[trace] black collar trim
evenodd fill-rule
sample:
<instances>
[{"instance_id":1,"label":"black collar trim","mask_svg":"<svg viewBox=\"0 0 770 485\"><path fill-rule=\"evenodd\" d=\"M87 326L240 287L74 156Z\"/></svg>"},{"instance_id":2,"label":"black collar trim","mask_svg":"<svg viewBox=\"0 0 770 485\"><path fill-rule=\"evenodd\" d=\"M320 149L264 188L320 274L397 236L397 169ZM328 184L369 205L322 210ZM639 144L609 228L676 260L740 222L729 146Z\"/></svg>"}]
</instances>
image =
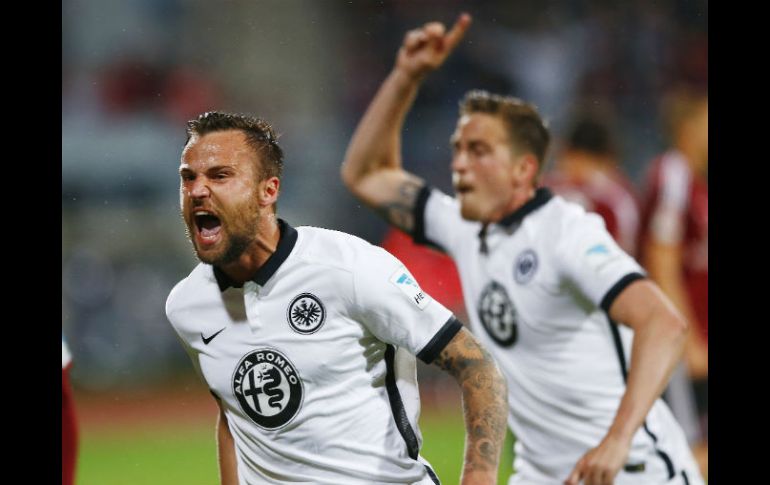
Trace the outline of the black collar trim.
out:
<instances>
[{"instance_id":1,"label":"black collar trim","mask_svg":"<svg viewBox=\"0 0 770 485\"><path fill-rule=\"evenodd\" d=\"M258 270L252 279L256 283L263 287L288 257L295 245L298 238L298 232L290 225L281 219L278 219L279 230L280 232L278 244L275 251ZM220 291L224 291L230 287L239 287L243 285L235 285L231 279L222 271L214 265L214 275L218 284Z\"/></svg>"},{"instance_id":2,"label":"black collar trim","mask_svg":"<svg viewBox=\"0 0 770 485\"><path fill-rule=\"evenodd\" d=\"M513 212L506 216L497 223L508 228L509 228L516 223L522 221L524 217L546 204L553 196L552 192L548 188L542 187L536 190L534 197L529 200L523 205Z\"/></svg>"}]
</instances>

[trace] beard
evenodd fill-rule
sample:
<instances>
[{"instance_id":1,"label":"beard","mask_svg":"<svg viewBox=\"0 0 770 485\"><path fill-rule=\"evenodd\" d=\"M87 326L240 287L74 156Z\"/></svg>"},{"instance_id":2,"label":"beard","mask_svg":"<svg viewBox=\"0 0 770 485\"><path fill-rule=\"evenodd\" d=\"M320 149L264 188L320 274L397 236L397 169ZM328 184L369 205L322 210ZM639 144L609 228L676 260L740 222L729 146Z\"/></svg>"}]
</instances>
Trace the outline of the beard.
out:
<instances>
[{"instance_id":1,"label":"beard","mask_svg":"<svg viewBox=\"0 0 770 485\"><path fill-rule=\"evenodd\" d=\"M196 243L194 233L198 230L193 220L189 223L185 221L187 237L191 244L193 252L198 260L204 263L220 267L237 261L241 256L254 242L257 238L259 222L261 217L258 208L255 212L253 207L244 208L243 213L255 213L253 220L242 219L231 224L225 222L225 218L220 217L222 237L218 247L201 251ZM232 230L226 229L232 225Z\"/></svg>"},{"instance_id":2,"label":"beard","mask_svg":"<svg viewBox=\"0 0 770 485\"><path fill-rule=\"evenodd\" d=\"M200 252L192 238L191 240L193 251L198 259L204 263L216 266L220 266L232 263L238 260L240 257L253 242L255 237L247 237L243 235L229 235L226 240L221 243L225 246L215 251L211 250L204 253Z\"/></svg>"}]
</instances>

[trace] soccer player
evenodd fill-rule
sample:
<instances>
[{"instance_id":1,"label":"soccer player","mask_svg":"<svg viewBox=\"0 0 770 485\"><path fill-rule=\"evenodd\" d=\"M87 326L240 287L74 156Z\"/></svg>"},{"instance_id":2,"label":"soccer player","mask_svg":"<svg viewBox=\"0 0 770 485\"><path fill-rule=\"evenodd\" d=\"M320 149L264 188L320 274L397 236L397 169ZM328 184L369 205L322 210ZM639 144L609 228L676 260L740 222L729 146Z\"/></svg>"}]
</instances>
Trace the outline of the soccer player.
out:
<instances>
[{"instance_id":1,"label":"soccer player","mask_svg":"<svg viewBox=\"0 0 770 485\"><path fill-rule=\"evenodd\" d=\"M608 231L623 250L630 255L635 256L640 222L640 210L633 185L617 166L617 147L607 122L597 114L582 113L576 117L566 139L566 144L557 160L555 170L545 174L542 184L569 201L578 203L588 212L595 212L601 216Z\"/></svg>"},{"instance_id":2,"label":"soccer player","mask_svg":"<svg viewBox=\"0 0 770 485\"><path fill-rule=\"evenodd\" d=\"M69 371L72 365L72 357L63 335L62 336L62 485L74 485L75 468L77 455L77 425L75 413L75 408L69 376Z\"/></svg>"},{"instance_id":3,"label":"soccer player","mask_svg":"<svg viewBox=\"0 0 770 485\"><path fill-rule=\"evenodd\" d=\"M664 107L671 145L670 149L654 160L648 170L644 198L643 213L642 260L650 275L693 325L688 337L684 352L686 366L693 384L701 424L696 445L696 454L703 470L707 470L708 370L708 101L707 95L694 92L680 91L668 96Z\"/></svg>"},{"instance_id":4,"label":"soccer player","mask_svg":"<svg viewBox=\"0 0 770 485\"><path fill-rule=\"evenodd\" d=\"M516 439L515 471L509 484L699 484L703 483L681 430L660 396L682 349L688 325L656 285L645 277L638 263L620 249L598 217L536 185L550 136L535 108L521 100L475 91L465 95L457 125L450 139L453 150L451 166L456 198L445 195L402 168L399 132L424 76L442 64L470 25L470 16L463 14L449 32L437 21L407 33L394 67L369 106L351 140L341 172L345 185L357 196L420 242L442 248L456 260L473 331L499 364L508 381L509 424Z\"/></svg>"},{"instance_id":5,"label":"soccer player","mask_svg":"<svg viewBox=\"0 0 770 485\"><path fill-rule=\"evenodd\" d=\"M419 453L422 440L417 424L420 406L415 356L452 374L461 386L466 430L466 440L462 484L495 484L505 429L506 383L490 355L446 308L426 294L403 265L386 251L348 234L314 227L294 227L276 216L283 156L271 126L261 119L210 111L189 122L179 171L181 211L193 248L201 263L171 291L166 304L167 317L220 408L217 434L220 475L222 485L271 483L356 484L390 483L439 484L437 476Z\"/></svg>"}]
</instances>

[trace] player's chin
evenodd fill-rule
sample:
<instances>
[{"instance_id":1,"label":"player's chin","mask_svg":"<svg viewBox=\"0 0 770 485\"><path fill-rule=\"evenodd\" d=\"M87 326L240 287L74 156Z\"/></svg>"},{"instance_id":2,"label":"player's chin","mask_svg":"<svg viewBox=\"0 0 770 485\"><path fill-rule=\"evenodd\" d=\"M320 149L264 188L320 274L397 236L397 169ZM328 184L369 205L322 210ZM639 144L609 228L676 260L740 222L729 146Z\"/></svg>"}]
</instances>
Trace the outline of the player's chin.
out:
<instances>
[{"instance_id":1,"label":"player's chin","mask_svg":"<svg viewBox=\"0 0 770 485\"><path fill-rule=\"evenodd\" d=\"M476 205L466 199L468 198L466 197L461 200L460 211L461 209L461 215L464 219L472 221L478 221L483 220L482 213Z\"/></svg>"},{"instance_id":2,"label":"player's chin","mask_svg":"<svg viewBox=\"0 0 770 485\"><path fill-rule=\"evenodd\" d=\"M200 244L196 241L194 247L196 255L201 262L214 265L220 263L226 251L224 249L221 244L217 244L213 245L209 244L204 245Z\"/></svg>"}]
</instances>

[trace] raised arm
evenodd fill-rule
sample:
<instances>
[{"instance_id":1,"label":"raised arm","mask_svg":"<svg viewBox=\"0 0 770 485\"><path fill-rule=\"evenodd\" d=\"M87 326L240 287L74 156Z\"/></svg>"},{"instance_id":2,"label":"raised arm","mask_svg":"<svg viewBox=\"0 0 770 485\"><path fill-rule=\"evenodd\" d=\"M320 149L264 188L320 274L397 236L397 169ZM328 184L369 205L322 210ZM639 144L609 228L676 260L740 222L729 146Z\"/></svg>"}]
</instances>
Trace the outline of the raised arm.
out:
<instances>
[{"instance_id":1,"label":"raised arm","mask_svg":"<svg viewBox=\"0 0 770 485\"><path fill-rule=\"evenodd\" d=\"M639 280L632 283L621 292L609 308L609 316L614 321L622 322L634 329L634 337L625 391L613 422L601 443L587 453L580 459L565 483L569 485L577 485L582 479L586 485L610 484L627 459L632 437L642 425L652 405L665 389L673 370L681 356L687 332L688 325L659 287L649 280Z\"/></svg>"},{"instance_id":2,"label":"raised arm","mask_svg":"<svg viewBox=\"0 0 770 485\"><path fill-rule=\"evenodd\" d=\"M507 402L507 388L505 380L492 358L481 346L469 331L463 328L454 336L433 363L451 374L461 386L466 435L463 471L461 481L462 485L493 484L497 482L498 467L506 430Z\"/></svg>"},{"instance_id":3,"label":"raised arm","mask_svg":"<svg viewBox=\"0 0 770 485\"><path fill-rule=\"evenodd\" d=\"M424 183L421 179L403 169L401 157L401 132L405 118L414 101L419 87L426 75L440 66L463 37L471 21L470 16L463 13L448 33L442 23L432 22L407 33L398 54L395 66L381 86L356 129L347 150L341 169L341 175L344 183L355 196L374 209L388 221L403 230L410 232L415 225L412 216L417 194Z\"/></svg>"}]
</instances>

